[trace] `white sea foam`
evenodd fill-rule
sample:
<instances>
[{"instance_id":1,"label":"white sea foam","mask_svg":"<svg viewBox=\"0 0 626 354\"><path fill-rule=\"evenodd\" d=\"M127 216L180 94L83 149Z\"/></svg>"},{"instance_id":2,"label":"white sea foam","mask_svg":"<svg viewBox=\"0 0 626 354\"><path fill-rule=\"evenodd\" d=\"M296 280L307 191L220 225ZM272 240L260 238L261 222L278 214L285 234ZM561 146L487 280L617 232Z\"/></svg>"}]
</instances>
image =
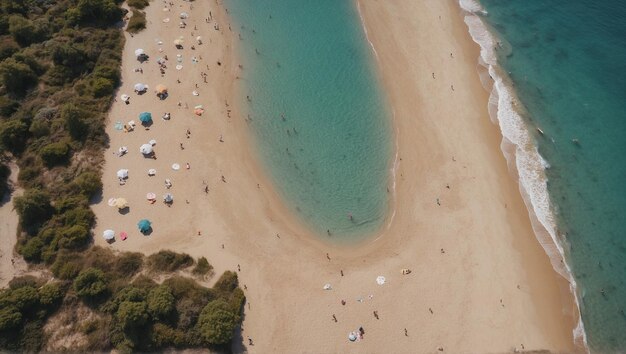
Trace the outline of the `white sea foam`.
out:
<instances>
[{"instance_id":1,"label":"white sea foam","mask_svg":"<svg viewBox=\"0 0 626 354\"><path fill-rule=\"evenodd\" d=\"M509 77L498 64L497 51L510 51L510 46L497 37L480 16L488 14L476 0L459 0L459 4L465 12L464 20L468 27L471 37L481 47L479 63L486 68L491 80L491 84L481 75L483 85L490 93L488 107L492 122L498 123L503 137L501 147L511 171L519 177L520 192L528 209L535 234L551 261L553 268L570 283L570 290L574 297L578 308L578 322L573 334L577 342L581 342L588 352L586 336L580 313L576 283L564 258L564 250L559 238L556 220L548 192L545 169L551 166L539 153L523 117L525 109L517 97Z\"/></svg>"}]
</instances>

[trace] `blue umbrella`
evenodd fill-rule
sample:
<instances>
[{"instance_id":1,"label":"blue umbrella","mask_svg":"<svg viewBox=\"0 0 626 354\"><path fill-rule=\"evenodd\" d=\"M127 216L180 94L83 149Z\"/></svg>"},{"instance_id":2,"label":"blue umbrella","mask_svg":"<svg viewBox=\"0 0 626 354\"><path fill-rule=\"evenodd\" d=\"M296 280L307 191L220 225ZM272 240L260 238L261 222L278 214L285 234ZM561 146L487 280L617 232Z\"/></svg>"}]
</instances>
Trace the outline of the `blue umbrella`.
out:
<instances>
[{"instance_id":1,"label":"blue umbrella","mask_svg":"<svg viewBox=\"0 0 626 354\"><path fill-rule=\"evenodd\" d=\"M152 118L151 113L147 112L141 112L139 116L139 120L143 123L148 123L152 122Z\"/></svg>"},{"instance_id":2,"label":"blue umbrella","mask_svg":"<svg viewBox=\"0 0 626 354\"><path fill-rule=\"evenodd\" d=\"M146 219L143 219L139 221L137 225L140 231L140 232L145 233L149 231L151 227L151 223L150 221Z\"/></svg>"}]
</instances>

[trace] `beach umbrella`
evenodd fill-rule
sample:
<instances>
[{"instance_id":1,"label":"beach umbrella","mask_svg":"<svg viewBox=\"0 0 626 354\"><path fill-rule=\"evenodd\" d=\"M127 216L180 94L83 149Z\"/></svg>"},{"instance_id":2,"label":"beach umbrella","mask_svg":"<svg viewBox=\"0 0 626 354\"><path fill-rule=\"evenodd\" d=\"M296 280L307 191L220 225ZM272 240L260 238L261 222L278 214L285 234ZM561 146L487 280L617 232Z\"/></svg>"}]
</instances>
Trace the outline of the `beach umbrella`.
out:
<instances>
[{"instance_id":1,"label":"beach umbrella","mask_svg":"<svg viewBox=\"0 0 626 354\"><path fill-rule=\"evenodd\" d=\"M156 199L156 194L151 192L149 193L147 193L146 197L148 200L152 200Z\"/></svg>"},{"instance_id":2,"label":"beach umbrella","mask_svg":"<svg viewBox=\"0 0 626 354\"><path fill-rule=\"evenodd\" d=\"M149 231L151 227L151 222L147 219L143 219L139 221L137 225L140 232L145 233Z\"/></svg>"},{"instance_id":3,"label":"beach umbrella","mask_svg":"<svg viewBox=\"0 0 626 354\"><path fill-rule=\"evenodd\" d=\"M119 209L124 209L128 207L128 203L126 199L120 197L115 200L114 206L118 208Z\"/></svg>"},{"instance_id":4,"label":"beach umbrella","mask_svg":"<svg viewBox=\"0 0 626 354\"><path fill-rule=\"evenodd\" d=\"M386 280L384 276L378 276L376 279L377 284L380 285L381 285L385 284Z\"/></svg>"},{"instance_id":5,"label":"beach umbrella","mask_svg":"<svg viewBox=\"0 0 626 354\"><path fill-rule=\"evenodd\" d=\"M172 194L168 193L163 196L163 199L166 204L167 203L171 203L173 202L173 198Z\"/></svg>"},{"instance_id":6,"label":"beach umbrella","mask_svg":"<svg viewBox=\"0 0 626 354\"><path fill-rule=\"evenodd\" d=\"M149 169L148 171L148 175L150 176L154 176L156 173L156 169Z\"/></svg>"},{"instance_id":7,"label":"beach umbrella","mask_svg":"<svg viewBox=\"0 0 626 354\"><path fill-rule=\"evenodd\" d=\"M196 39L199 43L200 42L202 41L202 37L201 36L197 36Z\"/></svg>"},{"instance_id":8,"label":"beach umbrella","mask_svg":"<svg viewBox=\"0 0 626 354\"><path fill-rule=\"evenodd\" d=\"M180 169L180 165L177 163L173 163L175 164L171 164L173 165L171 166L173 170L177 170L176 171Z\"/></svg>"},{"instance_id":9,"label":"beach umbrella","mask_svg":"<svg viewBox=\"0 0 626 354\"><path fill-rule=\"evenodd\" d=\"M183 66L179 64L178 66L177 64L175 68L178 70L180 70L184 67Z\"/></svg>"},{"instance_id":10,"label":"beach umbrella","mask_svg":"<svg viewBox=\"0 0 626 354\"><path fill-rule=\"evenodd\" d=\"M167 87L165 85L161 84L160 84L156 86L155 89L157 93L162 94L167 92Z\"/></svg>"},{"instance_id":11,"label":"beach umbrella","mask_svg":"<svg viewBox=\"0 0 626 354\"><path fill-rule=\"evenodd\" d=\"M128 169L121 169L117 171L117 177L123 179L128 178Z\"/></svg>"},{"instance_id":12,"label":"beach umbrella","mask_svg":"<svg viewBox=\"0 0 626 354\"><path fill-rule=\"evenodd\" d=\"M136 83L134 86L134 90L138 92L142 92L146 90L147 90L148 86L142 83Z\"/></svg>"},{"instance_id":13,"label":"beach umbrella","mask_svg":"<svg viewBox=\"0 0 626 354\"><path fill-rule=\"evenodd\" d=\"M179 38L175 40L174 41L175 46L182 46L184 44L184 40L181 38Z\"/></svg>"},{"instance_id":14,"label":"beach umbrella","mask_svg":"<svg viewBox=\"0 0 626 354\"><path fill-rule=\"evenodd\" d=\"M139 120L143 123L148 123L152 122L152 118L151 113L147 112L143 112L139 114Z\"/></svg>"},{"instance_id":15,"label":"beach umbrella","mask_svg":"<svg viewBox=\"0 0 626 354\"><path fill-rule=\"evenodd\" d=\"M123 240L126 240L127 236L128 236L126 232L124 231L123 230L120 234L120 238Z\"/></svg>"},{"instance_id":16,"label":"beach umbrella","mask_svg":"<svg viewBox=\"0 0 626 354\"><path fill-rule=\"evenodd\" d=\"M130 98L131 97L125 94L122 94L121 96L121 100L125 102L129 100Z\"/></svg>"},{"instance_id":17,"label":"beach umbrella","mask_svg":"<svg viewBox=\"0 0 626 354\"><path fill-rule=\"evenodd\" d=\"M350 334L349 332L348 339L352 342L356 341L357 337L357 336L355 332L351 332Z\"/></svg>"},{"instance_id":18,"label":"beach umbrella","mask_svg":"<svg viewBox=\"0 0 626 354\"><path fill-rule=\"evenodd\" d=\"M116 199L117 198L110 198L108 201L108 206L113 207L115 205Z\"/></svg>"},{"instance_id":19,"label":"beach umbrella","mask_svg":"<svg viewBox=\"0 0 626 354\"><path fill-rule=\"evenodd\" d=\"M181 12L183 13L180 13L180 17L181 19L185 19L189 17L189 14L185 12Z\"/></svg>"},{"instance_id":20,"label":"beach umbrella","mask_svg":"<svg viewBox=\"0 0 626 354\"><path fill-rule=\"evenodd\" d=\"M113 230L109 229L103 232L103 238L107 239L105 240L110 240L114 239L115 233Z\"/></svg>"},{"instance_id":21,"label":"beach umbrella","mask_svg":"<svg viewBox=\"0 0 626 354\"><path fill-rule=\"evenodd\" d=\"M135 53L136 57L138 57L145 54L145 51L143 49L139 48L137 49L136 49L134 53Z\"/></svg>"},{"instance_id":22,"label":"beach umbrella","mask_svg":"<svg viewBox=\"0 0 626 354\"><path fill-rule=\"evenodd\" d=\"M153 148L152 145L148 144L142 144L140 148L140 152L145 155L148 155L152 153L153 152Z\"/></svg>"}]
</instances>

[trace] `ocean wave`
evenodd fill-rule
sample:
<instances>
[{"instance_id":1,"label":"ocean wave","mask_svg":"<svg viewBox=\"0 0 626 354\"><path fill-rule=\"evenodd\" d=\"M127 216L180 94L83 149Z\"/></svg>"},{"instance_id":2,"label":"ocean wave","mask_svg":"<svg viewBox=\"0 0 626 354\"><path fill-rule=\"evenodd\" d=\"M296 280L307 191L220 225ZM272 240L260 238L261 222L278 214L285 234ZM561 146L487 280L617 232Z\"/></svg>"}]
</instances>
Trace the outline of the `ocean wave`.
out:
<instances>
[{"instance_id":1,"label":"ocean wave","mask_svg":"<svg viewBox=\"0 0 626 354\"><path fill-rule=\"evenodd\" d=\"M570 291L574 296L578 314L578 321L573 333L576 342L581 342L588 352L587 340L581 317L576 283L565 260L565 253L559 236L556 218L549 196L545 171L550 165L540 154L528 127L523 118L527 113L522 103L518 98L508 75L498 64L498 53L504 51L505 56L511 48L493 33L496 33L486 25L481 17L488 14L476 0L459 0L459 5L465 12L464 20L472 38L480 47L480 57L478 61L484 69L479 70L482 84L490 93L488 108L491 120L499 125L503 137L501 147L510 170L518 176L520 192L528 209L533 229L538 240L547 254L554 269L570 283ZM486 75L480 71L488 72L490 80L486 80Z\"/></svg>"}]
</instances>

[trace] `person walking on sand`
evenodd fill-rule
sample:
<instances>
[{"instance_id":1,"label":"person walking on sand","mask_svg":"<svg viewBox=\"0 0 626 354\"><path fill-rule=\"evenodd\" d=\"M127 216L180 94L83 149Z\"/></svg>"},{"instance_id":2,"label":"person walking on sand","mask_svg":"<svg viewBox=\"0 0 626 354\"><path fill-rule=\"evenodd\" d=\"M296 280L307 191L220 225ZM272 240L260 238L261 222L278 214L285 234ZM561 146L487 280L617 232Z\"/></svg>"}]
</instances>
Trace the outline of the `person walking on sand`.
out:
<instances>
[{"instance_id":1,"label":"person walking on sand","mask_svg":"<svg viewBox=\"0 0 626 354\"><path fill-rule=\"evenodd\" d=\"M378 320L379 318L378 312L375 310L373 312L374 317Z\"/></svg>"},{"instance_id":2,"label":"person walking on sand","mask_svg":"<svg viewBox=\"0 0 626 354\"><path fill-rule=\"evenodd\" d=\"M335 323L339 322L338 321L334 313L332 316L332 317Z\"/></svg>"}]
</instances>

